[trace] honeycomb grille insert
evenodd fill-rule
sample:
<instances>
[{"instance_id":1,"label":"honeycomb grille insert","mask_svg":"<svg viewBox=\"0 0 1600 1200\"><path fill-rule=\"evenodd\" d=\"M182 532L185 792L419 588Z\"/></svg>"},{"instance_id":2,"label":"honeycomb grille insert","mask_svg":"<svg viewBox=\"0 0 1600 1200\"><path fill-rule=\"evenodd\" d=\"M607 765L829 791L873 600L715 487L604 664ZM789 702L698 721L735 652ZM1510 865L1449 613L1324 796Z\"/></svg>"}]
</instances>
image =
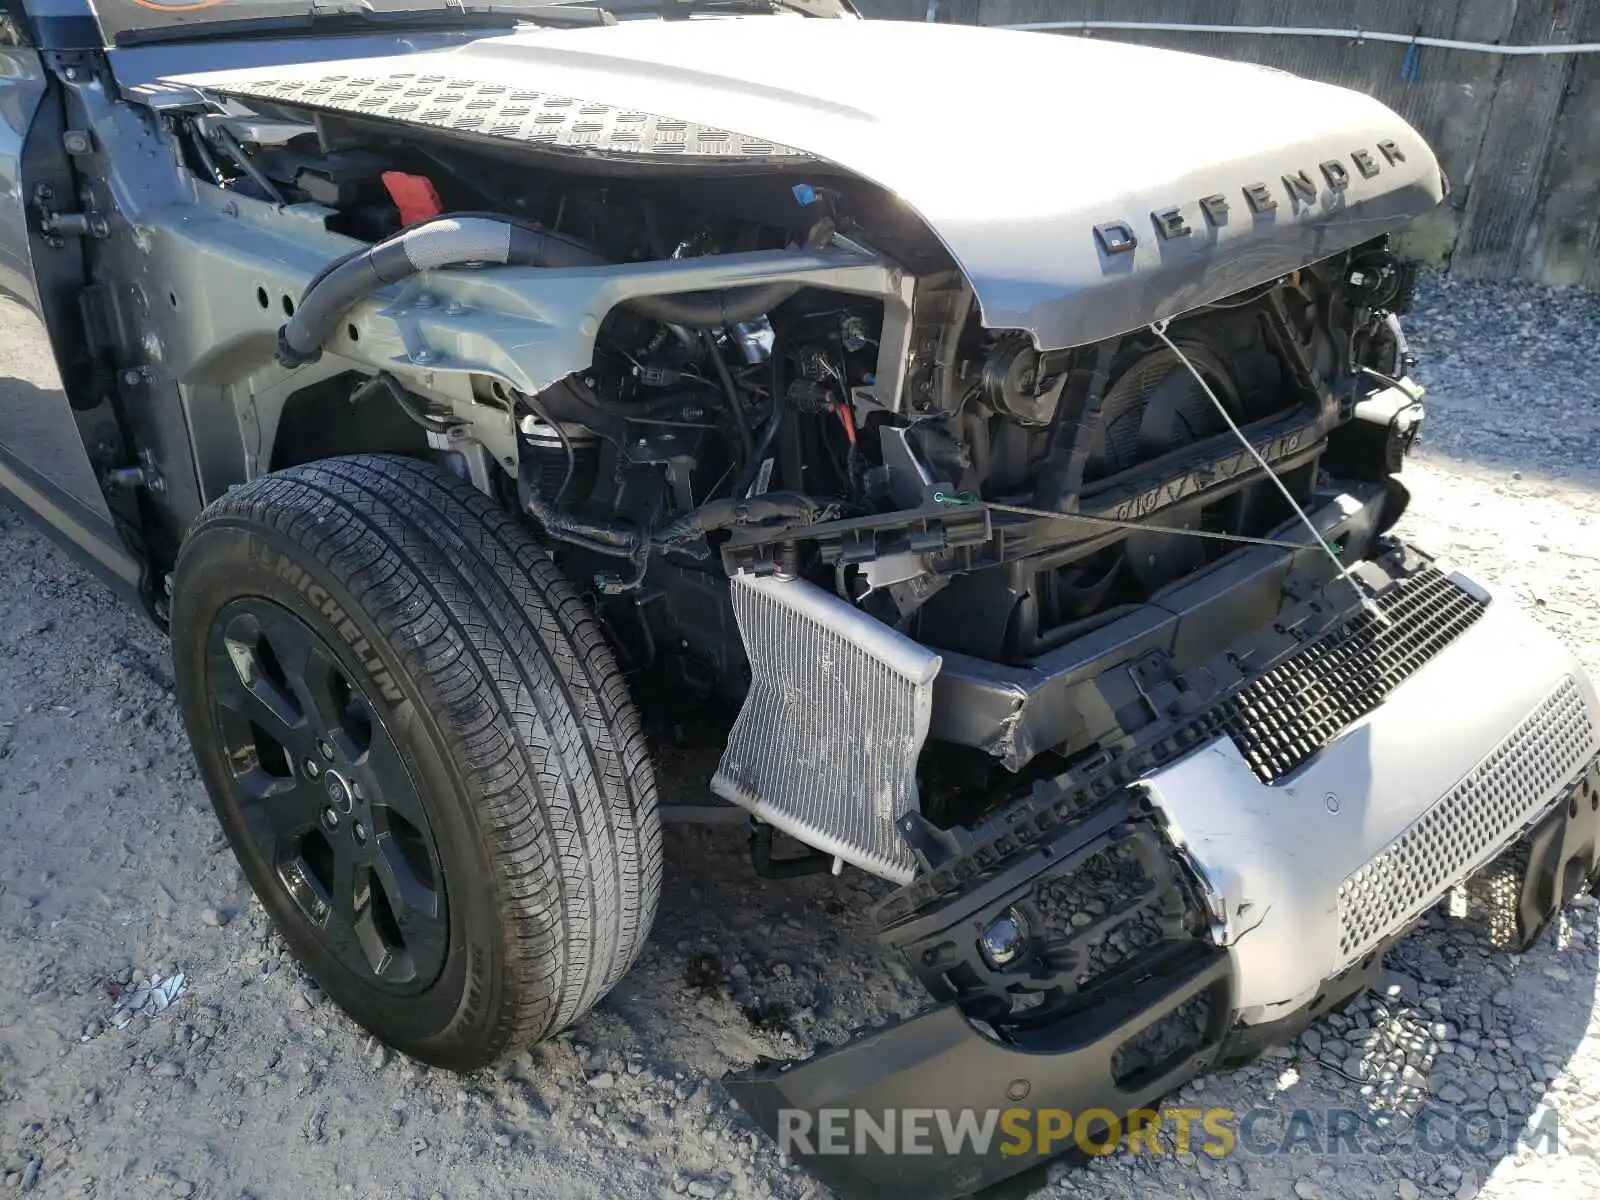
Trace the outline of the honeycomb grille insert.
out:
<instances>
[{"instance_id":1,"label":"honeycomb grille insert","mask_svg":"<svg viewBox=\"0 0 1600 1200\"><path fill-rule=\"evenodd\" d=\"M1424 567L1376 602L1391 623L1386 628L1364 611L1332 635L1304 647L1244 687L1229 700L1223 714L1224 728L1256 776L1270 785L1297 768L1353 722L1377 708L1394 689L1446 647L1484 613L1485 605L1432 567Z\"/></svg>"},{"instance_id":2,"label":"honeycomb grille insert","mask_svg":"<svg viewBox=\"0 0 1600 1200\"><path fill-rule=\"evenodd\" d=\"M1475 869L1515 836L1593 751L1595 733L1577 683L1569 677L1531 714L1456 785L1388 845L1340 885L1337 900L1342 952L1348 961L1358 958L1420 914L1463 874Z\"/></svg>"}]
</instances>

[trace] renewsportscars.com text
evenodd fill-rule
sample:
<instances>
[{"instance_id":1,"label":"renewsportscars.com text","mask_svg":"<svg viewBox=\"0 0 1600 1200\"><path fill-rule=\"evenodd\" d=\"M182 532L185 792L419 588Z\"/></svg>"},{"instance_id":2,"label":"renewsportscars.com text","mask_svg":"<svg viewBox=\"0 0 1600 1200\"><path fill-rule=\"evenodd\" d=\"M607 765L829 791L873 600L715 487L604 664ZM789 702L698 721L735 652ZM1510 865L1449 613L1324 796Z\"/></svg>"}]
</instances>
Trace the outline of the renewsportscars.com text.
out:
<instances>
[{"instance_id":1,"label":"renewsportscars.com text","mask_svg":"<svg viewBox=\"0 0 1600 1200\"><path fill-rule=\"evenodd\" d=\"M779 1149L792 1156L851 1155L1050 1156L1075 1148L1089 1154L1204 1154L1216 1158L1238 1153L1265 1156L1295 1152L1358 1156L1397 1153L1493 1155L1525 1148L1547 1152L1558 1150L1558 1131L1553 1111L1546 1109L1531 1120L1479 1111L1464 1116L1448 1109L1425 1107L1406 1120L1392 1114L1346 1108L1302 1109L1260 1107L1241 1111L1223 1108L1135 1109L1120 1113L1101 1107L1073 1112L1055 1108L946 1109L908 1108L871 1111L862 1109L780 1110L777 1134Z\"/></svg>"}]
</instances>

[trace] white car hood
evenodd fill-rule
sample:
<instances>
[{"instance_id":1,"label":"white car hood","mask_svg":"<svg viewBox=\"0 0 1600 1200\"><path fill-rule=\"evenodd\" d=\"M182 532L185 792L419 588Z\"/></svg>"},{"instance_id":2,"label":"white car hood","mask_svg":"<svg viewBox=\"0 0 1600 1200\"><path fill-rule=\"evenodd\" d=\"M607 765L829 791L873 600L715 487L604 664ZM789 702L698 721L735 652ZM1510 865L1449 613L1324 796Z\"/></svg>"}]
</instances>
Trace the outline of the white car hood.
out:
<instances>
[{"instance_id":1,"label":"white car hood","mask_svg":"<svg viewBox=\"0 0 1600 1200\"><path fill-rule=\"evenodd\" d=\"M652 146L617 139L618 119L647 119L651 137L690 137L674 157L764 158L798 174L816 159L871 181L900 197L938 235L972 283L986 326L1029 330L1043 349L1082 344L1125 331L1270 279L1396 227L1440 201L1445 187L1434 155L1408 123L1371 97L1264 68L1125 44L939 24L762 17L678 22L640 21L577 30L531 29L426 52L185 75L171 81L223 94L360 114L591 154L633 155ZM569 106L559 142L551 134L555 101ZM1296 176L1316 197L1298 200L1286 176Z\"/></svg>"}]
</instances>

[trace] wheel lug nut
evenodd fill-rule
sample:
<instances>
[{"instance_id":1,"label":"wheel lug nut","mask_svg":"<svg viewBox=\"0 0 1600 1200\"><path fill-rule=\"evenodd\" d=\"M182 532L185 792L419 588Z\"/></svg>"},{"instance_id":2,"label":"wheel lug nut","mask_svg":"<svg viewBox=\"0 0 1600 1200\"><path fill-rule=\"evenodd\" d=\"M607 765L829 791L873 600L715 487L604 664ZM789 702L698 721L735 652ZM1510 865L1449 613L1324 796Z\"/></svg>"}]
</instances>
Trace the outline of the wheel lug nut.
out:
<instances>
[{"instance_id":1,"label":"wheel lug nut","mask_svg":"<svg viewBox=\"0 0 1600 1200\"><path fill-rule=\"evenodd\" d=\"M321 774L321 766L313 759L307 758L304 762L303 766L306 774L309 778L315 779Z\"/></svg>"},{"instance_id":2,"label":"wheel lug nut","mask_svg":"<svg viewBox=\"0 0 1600 1200\"><path fill-rule=\"evenodd\" d=\"M326 761L332 761L334 756L334 751L332 746L327 740L319 740L317 744L317 748L322 757Z\"/></svg>"},{"instance_id":3,"label":"wheel lug nut","mask_svg":"<svg viewBox=\"0 0 1600 1200\"><path fill-rule=\"evenodd\" d=\"M334 808L330 806L324 809L322 815L323 822L327 828L332 829L336 827L338 823L338 814Z\"/></svg>"},{"instance_id":4,"label":"wheel lug nut","mask_svg":"<svg viewBox=\"0 0 1600 1200\"><path fill-rule=\"evenodd\" d=\"M353 832L355 839L358 844L364 844L367 837L367 830L362 822L356 821L353 827Z\"/></svg>"}]
</instances>

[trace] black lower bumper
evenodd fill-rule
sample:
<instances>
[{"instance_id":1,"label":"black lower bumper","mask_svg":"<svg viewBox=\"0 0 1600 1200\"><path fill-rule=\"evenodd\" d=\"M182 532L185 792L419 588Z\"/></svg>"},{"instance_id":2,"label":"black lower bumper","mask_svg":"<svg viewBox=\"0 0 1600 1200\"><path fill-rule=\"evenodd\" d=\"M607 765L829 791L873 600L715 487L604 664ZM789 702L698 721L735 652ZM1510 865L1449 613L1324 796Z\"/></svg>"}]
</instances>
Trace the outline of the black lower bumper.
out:
<instances>
[{"instance_id":1,"label":"black lower bumper","mask_svg":"<svg viewBox=\"0 0 1600 1200\"><path fill-rule=\"evenodd\" d=\"M949 1000L917 1018L865 1034L802 1063L765 1065L724 1079L731 1094L784 1151L842 1196L943 1200L973 1193L1074 1148L1096 1152L1126 1136L1163 1095L1216 1064L1241 1061L1294 1037L1311 1021L1360 993L1381 966L1382 950L1326 984L1313 1004L1270 1025L1242 1026L1230 1002L1233 982L1227 952L1198 937L1167 941L1095 981L1094 991L1058 1018L1003 1039L969 1021L970 1004ZM1580 890L1593 887L1600 870L1600 764L1591 761L1520 840L1526 863L1516 906L1517 940L1525 949ZM1052 879L1078 871L1097 844L1130 830L1123 815L1067 845L1060 836L1041 843L1008 870L912 921L885 935L920 967L930 960L945 970L950 939L985 927ZM1190 1045L1131 1072L1118 1060L1126 1047L1203 998L1206 1012Z\"/></svg>"},{"instance_id":2,"label":"black lower bumper","mask_svg":"<svg viewBox=\"0 0 1600 1200\"><path fill-rule=\"evenodd\" d=\"M1114 1080L1113 1059L1120 1046L1203 992L1224 993L1229 979L1226 955L1198 947L1182 961L1167 964L1168 972L1131 981L1119 1003L1083 1013L1028 1050L985 1037L951 1002L909 1021L870 1033L797 1066L764 1068L724 1080L731 1093L783 1150L843 1196L928 1200L969 1195L1072 1147L1080 1114L1097 1107L1120 1121L1130 1109L1145 1108L1210 1065L1217 1047L1199 1052L1126 1089ZM958 1149L947 1145L944 1133L965 1126L989 1135L964 1139ZM881 1142L874 1131L888 1130Z\"/></svg>"}]
</instances>

